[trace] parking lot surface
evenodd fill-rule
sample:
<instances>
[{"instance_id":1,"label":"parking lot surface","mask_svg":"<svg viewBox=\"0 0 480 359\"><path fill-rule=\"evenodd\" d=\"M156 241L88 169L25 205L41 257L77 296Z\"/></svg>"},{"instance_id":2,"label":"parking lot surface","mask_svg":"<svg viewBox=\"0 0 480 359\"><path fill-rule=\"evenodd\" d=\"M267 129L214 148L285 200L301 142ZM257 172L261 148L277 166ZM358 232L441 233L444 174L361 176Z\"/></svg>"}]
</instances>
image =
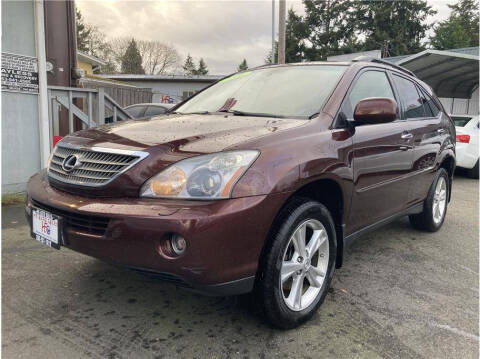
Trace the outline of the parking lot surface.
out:
<instances>
[{"instance_id":1,"label":"parking lot surface","mask_svg":"<svg viewBox=\"0 0 480 359\"><path fill-rule=\"evenodd\" d=\"M212 298L177 289L173 285L151 280L122 268L115 267L65 249L55 251L31 239L21 206L2 207L2 353L4 358L269 358L275 357L322 358L478 358L479 338L478 274L479 244L478 181L456 176L452 198L443 228L435 234L412 230L406 218L393 223L356 241L349 250L343 267L337 271L330 292L321 308L311 321L295 330L282 331L269 328L257 315L252 314L248 298Z\"/></svg>"}]
</instances>

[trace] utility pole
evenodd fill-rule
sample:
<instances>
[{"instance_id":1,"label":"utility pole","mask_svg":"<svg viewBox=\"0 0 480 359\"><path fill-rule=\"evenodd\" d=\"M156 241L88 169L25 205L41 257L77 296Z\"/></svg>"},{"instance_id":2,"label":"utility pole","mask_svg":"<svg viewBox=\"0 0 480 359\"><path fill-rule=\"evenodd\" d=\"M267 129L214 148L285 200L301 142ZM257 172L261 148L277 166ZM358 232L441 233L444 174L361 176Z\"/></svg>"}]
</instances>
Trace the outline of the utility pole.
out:
<instances>
[{"instance_id":1,"label":"utility pole","mask_svg":"<svg viewBox=\"0 0 480 359\"><path fill-rule=\"evenodd\" d=\"M275 62L275 0L272 0L272 40L271 59L271 64L274 64Z\"/></svg>"},{"instance_id":2,"label":"utility pole","mask_svg":"<svg viewBox=\"0 0 480 359\"><path fill-rule=\"evenodd\" d=\"M286 25L286 0L279 0L279 33L278 56L278 63L280 64L284 64L285 62L285 47Z\"/></svg>"}]
</instances>

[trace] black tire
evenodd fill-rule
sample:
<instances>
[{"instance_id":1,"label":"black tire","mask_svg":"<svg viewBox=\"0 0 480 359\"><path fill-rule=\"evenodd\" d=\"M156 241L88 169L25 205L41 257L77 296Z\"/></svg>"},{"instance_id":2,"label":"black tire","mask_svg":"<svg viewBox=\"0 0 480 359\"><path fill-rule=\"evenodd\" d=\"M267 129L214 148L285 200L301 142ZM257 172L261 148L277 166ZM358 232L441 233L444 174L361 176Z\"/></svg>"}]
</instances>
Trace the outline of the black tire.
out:
<instances>
[{"instance_id":1,"label":"black tire","mask_svg":"<svg viewBox=\"0 0 480 359\"><path fill-rule=\"evenodd\" d=\"M410 223L414 228L425 231L434 232L438 231L441 227L445 219L448 207L448 203L450 187L450 180L449 176L447 172L444 168L440 168L435 175L434 180L429 190L427 197L424 202L423 210L420 214L410 215L409 218ZM433 215L433 209L435 190L438 182L441 177L446 181L446 202L443 217L439 223L435 223Z\"/></svg>"},{"instance_id":2,"label":"black tire","mask_svg":"<svg viewBox=\"0 0 480 359\"><path fill-rule=\"evenodd\" d=\"M294 328L306 321L312 316L323 301L326 295L334 273L335 266L337 242L334 223L331 215L325 206L318 202L303 198L293 198L280 212L272 227L268 241L262 255L254 293L256 301L266 318L273 326L284 329ZM300 311L291 310L284 301L280 285L280 271L284 255L293 233L299 225L309 219L313 219L318 221L322 224L328 235L329 251L327 270L319 292L311 304L306 308Z\"/></svg>"},{"instance_id":3,"label":"black tire","mask_svg":"<svg viewBox=\"0 0 480 359\"><path fill-rule=\"evenodd\" d=\"M468 177L475 179L479 179L479 161L478 159L475 165L472 169L467 170L467 173Z\"/></svg>"}]
</instances>

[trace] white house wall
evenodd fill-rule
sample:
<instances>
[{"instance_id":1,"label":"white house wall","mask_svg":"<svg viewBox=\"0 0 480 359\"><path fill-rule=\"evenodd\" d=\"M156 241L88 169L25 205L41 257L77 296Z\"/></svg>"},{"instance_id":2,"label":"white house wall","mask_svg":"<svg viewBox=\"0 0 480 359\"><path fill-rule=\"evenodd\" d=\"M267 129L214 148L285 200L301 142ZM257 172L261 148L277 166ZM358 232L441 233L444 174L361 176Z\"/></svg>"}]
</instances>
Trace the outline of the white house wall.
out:
<instances>
[{"instance_id":1,"label":"white house wall","mask_svg":"<svg viewBox=\"0 0 480 359\"><path fill-rule=\"evenodd\" d=\"M29 177L40 169L40 158L38 94L31 94L2 91L2 107L1 111L2 119L2 193L23 191ZM34 25L34 7L33 0L28 1L2 1L2 51L15 54L36 57Z\"/></svg>"}]
</instances>

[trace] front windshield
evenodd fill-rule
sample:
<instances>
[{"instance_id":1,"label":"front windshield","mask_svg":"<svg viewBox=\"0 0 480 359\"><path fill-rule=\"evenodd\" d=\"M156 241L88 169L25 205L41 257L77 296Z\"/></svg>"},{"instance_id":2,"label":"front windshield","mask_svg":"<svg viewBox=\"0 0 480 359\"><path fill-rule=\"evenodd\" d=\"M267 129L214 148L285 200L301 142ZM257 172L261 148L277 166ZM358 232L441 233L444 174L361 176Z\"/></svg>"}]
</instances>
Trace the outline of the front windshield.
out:
<instances>
[{"instance_id":1,"label":"front windshield","mask_svg":"<svg viewBox=\"0 0 480 359\"><path fill-rule=\"evenodd\" d=\"M266 68L238 73L222 80L197 95L175 110L180 113L215 112L221 111L228 112L241 112L255 114L267 114L280 117L297 117L308 118L319 111L345 71L346 66L330 65L301 65L299 66L287 66Z\"/></svg>"}]
</instances>

